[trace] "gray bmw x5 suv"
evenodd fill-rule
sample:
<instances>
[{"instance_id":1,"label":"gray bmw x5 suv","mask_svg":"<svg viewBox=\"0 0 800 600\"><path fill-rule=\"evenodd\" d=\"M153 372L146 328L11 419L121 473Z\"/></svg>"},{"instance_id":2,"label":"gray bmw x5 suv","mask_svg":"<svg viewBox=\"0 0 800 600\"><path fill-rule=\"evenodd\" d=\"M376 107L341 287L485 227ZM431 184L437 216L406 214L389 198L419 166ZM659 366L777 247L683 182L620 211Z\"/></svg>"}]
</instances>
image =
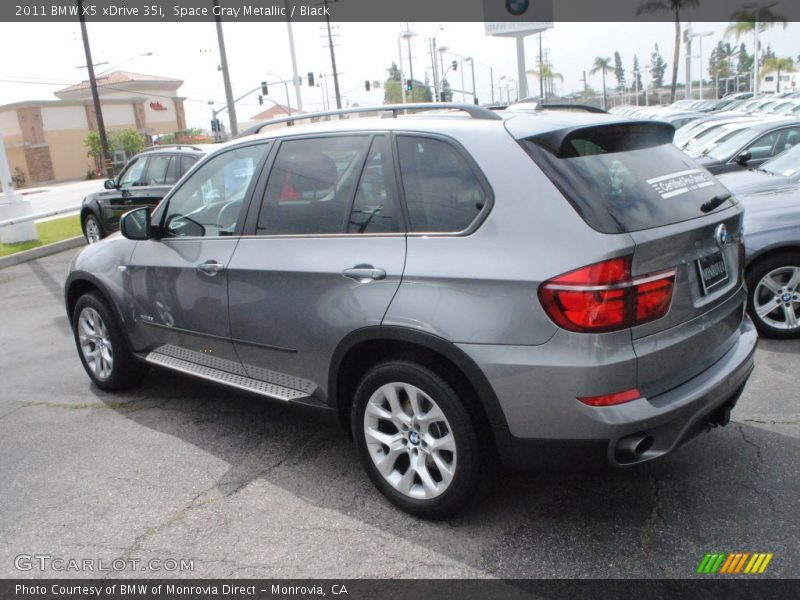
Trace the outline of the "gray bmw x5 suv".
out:
<instances>
[{"instance_id":1,"label":"gray bmw x5 suv","mask_svg":"<svg viewBox=\"0 0 800 600\"><path fill-rule=\"evenodd\" d=\"M512 109L493 111L475 106L425 105L427 111L400 116L406 107L379 107L380 118L345 119L252 131L203 158L153 210L138 209L123 216L120 233L83 250L72 263L64 292L79 356L91 380L104 390L120 390L140 382L148 366L163 368L285 403L314 408L337 417L351 434L370 479L388 499L409 512L432 518L448 516L464 505L495 458L514 469L552 463L634 465L663 456L714 425L726 424L751 372L758 335L744 311L742 208L713 177L671 144L671 125L575 111Z\"/></svg>"}]
</instances>

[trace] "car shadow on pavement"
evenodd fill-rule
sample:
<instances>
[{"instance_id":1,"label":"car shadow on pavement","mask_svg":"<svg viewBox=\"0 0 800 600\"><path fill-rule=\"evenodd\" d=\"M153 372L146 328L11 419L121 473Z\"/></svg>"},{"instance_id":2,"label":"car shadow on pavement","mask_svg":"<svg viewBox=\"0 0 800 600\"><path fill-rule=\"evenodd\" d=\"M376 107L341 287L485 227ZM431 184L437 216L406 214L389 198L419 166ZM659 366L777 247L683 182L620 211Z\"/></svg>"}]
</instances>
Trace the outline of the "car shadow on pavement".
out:
<instances>
[{"instance_id":1,"label":"car shadow on pavement","mask_svg":"<svg viewBox=\"0 0 800 600\"><path fill-rule=\"evenodd\" d=\"M482 573L500 577L690 577L706 551L764 551L781 553L771 568L771 575L796 576L798 572L798 542L791 532L800 511L795 457L800 456L800 440L765 427L734 422L702 436L663 460L625 470L565 472L496 473L492 483L460 515L439 523L420 520L392 507L371 485L347 436L336 426L283 405L214 388L169 373L152 371L145 384L121 398L96 391L98 397L121 415L165 435L174 436L227 463L228 469L186 509L203 511L208 503L232 502L253 484L266 483L269 489L279 489L285 505L250 506L249 527L257 532L259 520L272 521L281 510L300 514L310 521L331 521L330 511L396 538L409 538L436 554Z\"/></svg>"}]
</instances>

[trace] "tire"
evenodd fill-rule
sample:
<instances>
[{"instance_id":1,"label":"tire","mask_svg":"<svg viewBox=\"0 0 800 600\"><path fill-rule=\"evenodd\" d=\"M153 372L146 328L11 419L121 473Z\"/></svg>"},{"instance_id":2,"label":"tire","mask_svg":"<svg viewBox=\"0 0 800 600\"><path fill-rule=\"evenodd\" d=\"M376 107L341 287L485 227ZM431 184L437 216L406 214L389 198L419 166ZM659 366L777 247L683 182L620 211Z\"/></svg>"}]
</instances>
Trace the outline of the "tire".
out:
<instances>
[{"instance_id":1,"label":"tire","mask_svg":"<svg viewBox=\"0 0 800 600\"><path fill-rule=\"evenodd\" d=\"M792 252L783 252L768 257L755 263L747 272L748 295L748 310L760 334L765 337L783 339L800 338L800 253Z\"/></svg>"},{"instance_id":2,"label":"tire","mask_svg":"<svg viewBox=\"0 0 800 600\"><path fill-rule=\"evenodd\" d=\"M351 410L351 423L354 439L364 467L375 486L394 504L407 512L427 519L440 519L454 515L472 498L480 481L481 467L481 450L475 424L453 388L440 376L419 364L402 360L394 360L377 365L368 371L357 388Z\"/></svg>"},{"instance_id":3,"label":"tire","mask_svg":"<svg viewBox=\"0 0 800 600\"><path fill-rule=\"evenodd\" d=\"M72 324L75 341L79 356L85 370L94 383L103 390L112 391L120 391L131 387L139 383L146 373L146 367L133 356L115 317L103 298L96 291L82 295L78 300L73 313Z\"/></svg>"},{"instance_id":4,"label":"tire","mask_svg":"<svg viewBox=\"0 0 800 600\"><path fill-rule=\"evenodd\" d=\"M83 232L88 244L96 243L106 236L103 228L96 216L90 213L83 219Z\"/></svg>"}]
</instances>

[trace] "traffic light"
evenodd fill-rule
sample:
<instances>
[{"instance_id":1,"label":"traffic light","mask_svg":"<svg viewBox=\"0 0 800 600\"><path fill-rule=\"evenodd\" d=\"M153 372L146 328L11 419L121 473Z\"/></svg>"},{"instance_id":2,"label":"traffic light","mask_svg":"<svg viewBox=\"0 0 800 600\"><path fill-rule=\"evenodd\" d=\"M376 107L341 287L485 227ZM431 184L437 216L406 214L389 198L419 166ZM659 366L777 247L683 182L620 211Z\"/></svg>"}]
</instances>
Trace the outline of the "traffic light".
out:
<instances>
[{"instance_id":1,"label":"traffic light","mask_svg":"<svg viewBox=\"0 0 800 600\"><path fill-rule=\"evenodd\" d=\"M458 65L458 61L454 59L451 64L451 66L454 72L457 71Z\"/></svg>"},{"instance_id":2,"label":"traffic light","mask_svg":"<svg viewBox=\"0 0 800 600\"><path fill-rule=\"evenodd\" d=\"M365 89L368 93L371 89L371 84L369 80L366 80L365 83Z\"/></svg>"},{"instance_id":3,"label":"traffic light","mask_svg":"<svg viewBox=\"0 0 800 600\"><path fill-rule=\"evenodd\" d=\"M216 119L212 119L211 122L211 131L215 133L217 130L217 125L216 127L217 121Z\"/></svg>"},{"instance_id":4,"label":"traffic light","mask_svg":"<svg viewBox=\"0 0 800 600\"><path fill-rule=\"evenodd\" d=\"M312 72L308 72L307 76L308 80L308 83L309 87L314 87L315 83L314 78L314 73Z\"/></svg>"},{"instance_id":5,"label":"traffic light","mask_svg":"<svg viewBox=\"0 0 800 600\"><path fill-rule=\"evenodd\" d=\"M258 95L258 101L259 105L263 105L263 97L262 95Z\"/></svg>"},{"instance_id":6,"label":"traffic light","mask_svg":"<svg viewBox=\"0 0 800 600\"><path fill-rule=\"evenodd\" d=\"M407 79L406 82L406 88L405 88L407 92L413 92L413 83L411 79Z\"/></svg>"},{"instance_id":7,"label":"traffic light","mask_svg":"<svg viewBox=\"0 0 800 600\"><path fill-rule=\"evenodd\" d=\"M261 83L261 87L262 95L265 96L269 95L268 92L268 86L266 81L262 81Z\"/></svg>"}]
</instances>

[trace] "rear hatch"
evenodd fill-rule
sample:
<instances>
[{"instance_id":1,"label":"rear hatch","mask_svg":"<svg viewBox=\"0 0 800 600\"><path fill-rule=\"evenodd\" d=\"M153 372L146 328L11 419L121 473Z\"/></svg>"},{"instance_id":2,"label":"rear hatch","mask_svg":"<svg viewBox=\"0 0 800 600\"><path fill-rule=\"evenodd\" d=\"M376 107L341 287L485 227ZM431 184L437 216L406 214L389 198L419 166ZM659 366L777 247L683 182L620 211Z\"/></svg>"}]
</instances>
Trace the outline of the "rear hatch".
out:
<instances>
[{"instance_id":1,"label":"rear hatch","mask_svg":"<svg viewBox=\"0 0 800 600\"><path fill-rule=\"evenodd\" d=\"M633 279L675 272L671 304L663 317L629 328L637 361L639 390L648 398L682 384L709 367L735 344L743 315L741 224L743 211L722 184L671 143L673 128L666 123L631 121L576 126L531 136L517 136L521 144L588 225L601 233L630 235L634 243L630 266ZM519 128L506 123L512 134Z\"/></svg>"}]
</instances>

